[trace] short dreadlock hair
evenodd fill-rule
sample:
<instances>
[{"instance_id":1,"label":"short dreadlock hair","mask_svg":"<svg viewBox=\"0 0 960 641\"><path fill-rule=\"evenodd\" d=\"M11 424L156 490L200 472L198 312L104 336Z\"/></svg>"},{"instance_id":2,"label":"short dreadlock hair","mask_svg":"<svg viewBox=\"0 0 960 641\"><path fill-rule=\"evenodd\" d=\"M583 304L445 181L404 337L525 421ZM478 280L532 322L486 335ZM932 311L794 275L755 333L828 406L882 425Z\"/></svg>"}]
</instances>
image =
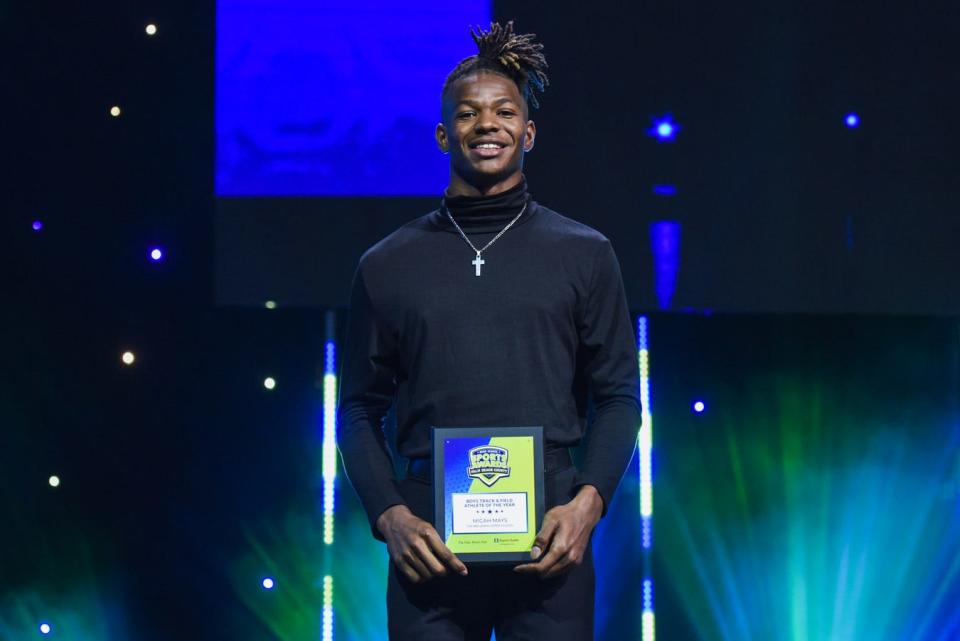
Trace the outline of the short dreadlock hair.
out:
<instances>
[{"instance_id":1,"label":"short dreadlock hair","mask_svg":"<svg viewBox=\"0 0 960 641\"><path fill-rule=\"evenodd\" d=\"M528 104L535 108L539 108L538 94L542 94L549 83L545 71L548 65L542 51L543 45L535 41L536 34L514 34L512 19L504 26L496 22L491 22L489 31L482 31L479 27L471 28L471 34L478 47L478 54L462 59L448 76L443 86L442 95L443 97L456 80L475 72L488 71L502 75L514 81Z\"/></svg>"}]
</instances>

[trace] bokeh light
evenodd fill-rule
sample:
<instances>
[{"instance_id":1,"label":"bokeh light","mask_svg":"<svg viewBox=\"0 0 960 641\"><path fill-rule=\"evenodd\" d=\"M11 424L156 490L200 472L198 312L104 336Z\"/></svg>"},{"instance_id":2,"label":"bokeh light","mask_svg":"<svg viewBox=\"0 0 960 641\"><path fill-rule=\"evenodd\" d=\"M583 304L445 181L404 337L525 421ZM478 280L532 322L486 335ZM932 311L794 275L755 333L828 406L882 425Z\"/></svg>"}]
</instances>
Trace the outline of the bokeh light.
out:
<instances>
[{"instance_id":1,"label":"bokeh light","mask_svg":"<svg viewBox=\"0 0 960 641\"><path fill-rule=\"evenodd\" d=\"M120 107L115 105L110 108L110 115L114 117L118 117L121 115L121 111Z\"/></svg>"},{"instance_id":2,"label":"bokeh light","mask_svg":"<svg viewBox=\"0 0 960 641\"><path fill-rule=\"evenodd\" d=\"M275 586L274 580L270 577L267 577L262 580L261 584L264 589L268 590L272 590Z\"/></svg>"},{"instance_id":3,"label":"bokeh light","mask_svg":"<svg viewBox=\"0 0 960 641\"><path fill-rule=\"evenodd\" d=\"M276 385L275 379L271 377L264 378L263 384L266 389L271 390L275 389Z\"/></svg>"},{"instance_id":4,"label":"bokeh light","mask_svg":"<svg viewBox=\"0 0 960 641\"><path fill-rule=\"evenodd\" d=\"M43 226L42 222L38 220L34 220L32 224L32 228L34 231L38 231L42 230Z\"/></svg>"},{"instance_id":5,"label":"bokeh light","mask_svg":"<svg viewBox=\"0 0 960 641\"><path fill-rule=\"evenodd\" d=\"M706 407L705 403L700 400L693 403L693 411L696 413L702 413L705 411Z\"/></svg>"},{"instance_id":6,"label":"bokeh light","mask_svg":"<svg viewBox=\"0 0 960 641\"><path fill-rule=\"evenodd\" d=\"M135 361L135 356L133 352L129 351L125 351L122 355L122 362L127 365L132 365Z\"/></svg>"},{"instance_id":7,"label":"bokeh light","mask_svg":"<svg viewBox=\"0 0 960 641\"><path fill-rule=\"evenodd\" d=\"M146 25L145 29L146 35L151 36L156 35L157 31L158 30L156 25L151 23Z\"/></svg>"},{"instance_id":8,"label":"bokeh light","mask_svg":"<svg viewBox=\"0 0 960 641\"><path fill-rule=\"evenodd\" d=\"M274 300L269 300L264 303L265 308L271 310L275 309L277 308L277 304Z\"/></svg>"},{"instance_id":9,"label":"bokeh light","mask_svg":"<svg viewBox=\"0 0 960 641\"><path fill-rule=\"evenodd\" d=\"M654 118L653 126L647 130L647 134L661 142L671 142L675 140L677 134L680 129L679 125L675 123L670 115L667 114L658 118Z\"/></svg>"},{"instance_id":10,"label":"bokeh light","mask_svg":"<svg viewBox=\"0 0 960 641\"><path fill-rule=\"evenodd\" d=\"M48 623L44 622L39 627L40 632L44 635L48 635L52 632L52 628Z\"/></svg>"},{"instance_id":11,"label":"bokeh light","mask_svg":"<svg viewBox=\"0 0 960 641\"><path fill-rule=\"evenodd\" d=\"M160 261L163 257L163 251L159 248L152 248L149 255L154 262Z\"/></svg>"},{"instance_id":12,"label":"bokeh light","mask_svg":"<svg viewBox=\"0 0 960 641\"><path fill-rule=\"evenodd\" d=\"M845 118L845 123L848 128L855 128L859 126L860 122L859 116L855 113L848 113Z\"/></svg>"},{"instance_id":13,"label":"bokeh light","mask_svg":"<svg viewBox=\"0 0 960 641\"><path fill-rule=\"evenodd\" d=\"M60 478L56 475L51 475L48 480L49 485L54 488L59 487L60 483L61 483Z\"/></svg>"}]
</instances>

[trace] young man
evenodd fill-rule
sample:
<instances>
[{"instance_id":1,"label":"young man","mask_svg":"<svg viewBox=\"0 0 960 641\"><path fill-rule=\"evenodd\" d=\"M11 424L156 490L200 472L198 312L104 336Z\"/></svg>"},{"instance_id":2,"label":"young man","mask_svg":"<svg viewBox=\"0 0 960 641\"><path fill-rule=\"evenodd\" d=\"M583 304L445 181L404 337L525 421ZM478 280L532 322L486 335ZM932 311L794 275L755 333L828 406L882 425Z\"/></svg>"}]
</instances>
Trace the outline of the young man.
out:
<instances>
[{"instance_id":1,"label":"young man","mask_svg":"<svg viewBox=\"0 0 960 641\"><path fill-rule=\"evenodd\" d=\"M640 420L639 387L634 336L616 256L604 235L532 201L522 171L524 154L534 148L536 128L528 113L547 83L542 47L531 34L514 35L512 22L472 33L480 52L458 63L442 90L442 122L436 126L436 144L450 159L450 178L439 209L410 222L370 248L361 258L353 282L339 406L339 445L344 465L369 517L374 537L386 541L391 558L387 593L390 640L489 640L493 628L499 641L516 639L585 640L593 636L594 579L590 540L632 455ZM466 567L446 546L432 524L430 426L544 426L546 512L529 561L514 567ZM405 478L396 482L380 421L395 402L398 452L409 461ZM587 437L581 469L573 466L568 450ZM594 409L592 424L586 429L588 395Z\"/></svg>"}]
</instances>

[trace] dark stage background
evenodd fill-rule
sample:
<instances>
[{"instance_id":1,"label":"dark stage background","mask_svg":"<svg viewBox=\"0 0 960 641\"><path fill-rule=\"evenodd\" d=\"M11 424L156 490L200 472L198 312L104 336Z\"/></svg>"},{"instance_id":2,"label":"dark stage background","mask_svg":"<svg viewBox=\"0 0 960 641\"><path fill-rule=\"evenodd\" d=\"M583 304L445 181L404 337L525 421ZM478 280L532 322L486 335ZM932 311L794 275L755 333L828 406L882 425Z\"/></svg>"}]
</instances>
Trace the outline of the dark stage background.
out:
<instances>
[{"instance_id":1,"label":"dark stage background","mask_svg":"<svg viewBox=\"0 0 960 641\"><path fill-rule=\"evenodd\" d=\"M497 17L515 17L519 28L536 32L545 43L552 81L534 118L538 126L537 143L524 168L536 199L609 235L619 255L633 307L744 312L960 314L957 244L960 226L956 163L949 160L960 136L956 36L960 7L946 2L881 7L857 2L752 2L718 5L654 2L603 2L589 7L503 0L494 4ZM440 188L419 198L221 198L217 214L217 296L220 303L258 306L268 299L291 305L345 306L352 269L362 251L400 225L436 207ZM322 139L291 135L285 140L304 156L321 154ZM390 129L379 141L368 142L370 154L388 154L405 143ZM673 142L662 142L649 131L667 114L679 128ZM296 132L319 124L290 109L284 126ZM664 220L680 224L677 242L650 227ZM432 140L435 119L415 130L424 141ZM393 171L402 172L418 160L399 157ZM857 115L860 126L848 128L845 117ZM386 121L396 116L388 107L378 115ZM439 76L437 94L429 99L439 112Z\"/></svg>"},{"instance_id":2,"label":"dark stage background","mask_svg":"<svg viewBox=\"0 0 960 641\"><path fill-rule=\"evenodd\" d=\"M938 641L960 637L960 310L956 274L957 209L952 148L957 139L956 8L944 2L893 10L862 4L752 2L722 9L655 3L604 3L571 9L541 2L494 5L494 15L540 34L548 46L552 84L537 119L541 136L526 171L537 199L608 234L620 255L635 314L648 316L654 450L653 604L661 640L830 639ZM213 3L67 2L0 6L5 125L0 406L0 639L323 640L324 575L333 577L334 639L383 639L385 550L370 537L356 498L339 470L335 544L323 544L322 449L326 344L342 337L345 291L361 249L434 205L434 198L220 200L214 197ZM633 464L594 541L598 562L598 640L642 639L643 575L637 470ZM675 291L660 297L650 224L679 222L681 243ZM645 132L668 111L680 128L675 143L659 143ZM676 196L656 196L653 185L676 185ZM861 115L859 128L844 127L847 112Z\"/></svg>"}]
</instances>

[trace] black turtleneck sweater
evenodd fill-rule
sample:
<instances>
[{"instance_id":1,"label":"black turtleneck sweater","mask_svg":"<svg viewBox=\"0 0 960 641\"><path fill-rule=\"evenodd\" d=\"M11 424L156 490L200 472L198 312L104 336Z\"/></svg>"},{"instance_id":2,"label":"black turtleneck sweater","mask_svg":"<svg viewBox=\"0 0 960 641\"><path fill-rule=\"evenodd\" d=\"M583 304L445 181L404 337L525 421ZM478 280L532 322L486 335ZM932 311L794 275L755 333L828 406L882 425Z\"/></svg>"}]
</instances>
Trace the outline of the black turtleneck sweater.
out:
<instances>
[{"instance_id":1,"label":"black turtleneck sweater","mask_svg":"<svg viewBox=\"0 0 960 641\"><path fill-rule=\"evenodd\" d=\"M604 502L604 513L632 454L640 421L639 387L636 344L617 259L607 237L530 199L525 181L508 191L492 197L444 197L440 208L410 222L364 252L353 279L347 335L343 352L338 413L338 441L344 467L365 508L375 536L382 539L374 524L383 510L405 502L396 488L381 421L396 402L398 452L408 458L430 457L430 426L492 426L543 425L547 447L573 447L588 438L575 485L595 485ZM448 219L447 210L479 250L522 210L523 214L482 256L481 275L476 277L475 254ZM594 408L591 425L587 426L588 391Z\"/></svg>"}]
</instances>

